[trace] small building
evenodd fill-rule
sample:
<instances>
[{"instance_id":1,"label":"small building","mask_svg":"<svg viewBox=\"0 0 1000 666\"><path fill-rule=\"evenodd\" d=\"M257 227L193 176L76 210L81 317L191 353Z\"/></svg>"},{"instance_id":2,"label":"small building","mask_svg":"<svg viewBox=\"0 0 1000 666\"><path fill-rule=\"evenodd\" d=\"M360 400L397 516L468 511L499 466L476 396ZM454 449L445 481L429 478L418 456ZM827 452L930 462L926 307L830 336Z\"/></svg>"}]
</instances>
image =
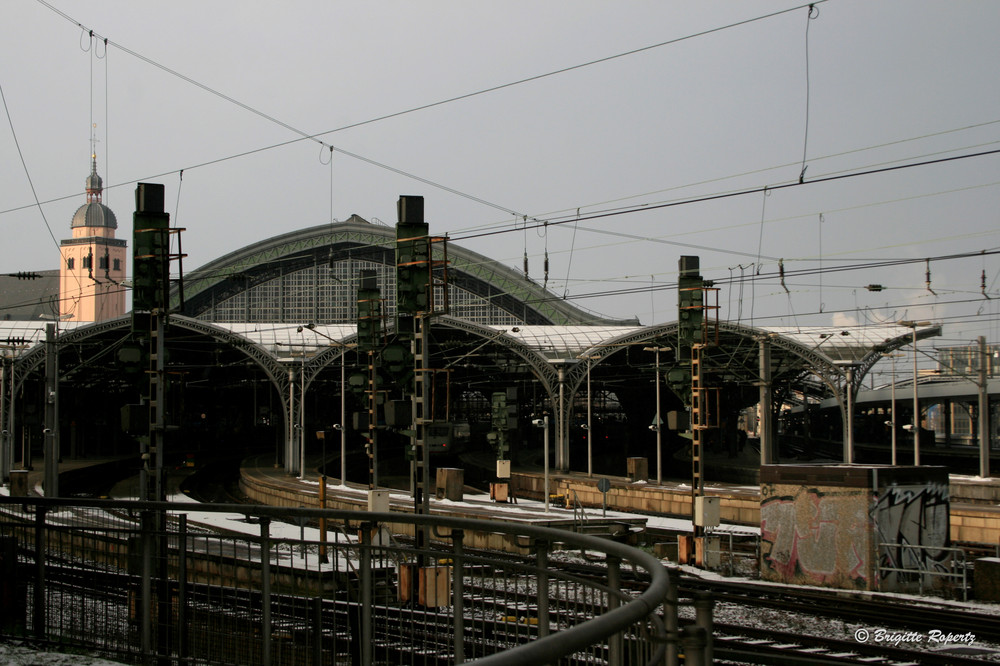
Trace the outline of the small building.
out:
<instances>
[{"instance_id":1,"label":"small building","mask_svg":"<svg viewBox=\"0 0 1000 666\"><path fill-rule=\"evenodd\" d=\"M851 589L904 592L940 586L942 579L926 572L944 573L951 568L950 552L945 550L949 539L949 479L946 467L863 465L766 465L761 468L761 540L760 571L763 579L779 582Z\"/></svg>"}]
</instances>

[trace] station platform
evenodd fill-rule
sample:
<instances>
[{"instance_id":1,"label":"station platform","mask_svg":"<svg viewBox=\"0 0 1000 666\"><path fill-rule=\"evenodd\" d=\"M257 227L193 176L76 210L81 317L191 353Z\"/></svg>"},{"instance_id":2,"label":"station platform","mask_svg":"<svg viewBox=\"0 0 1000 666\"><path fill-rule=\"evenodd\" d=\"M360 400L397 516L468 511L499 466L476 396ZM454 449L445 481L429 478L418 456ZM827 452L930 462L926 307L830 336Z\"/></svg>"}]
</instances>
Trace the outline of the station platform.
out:
<instances>
[{"instance_id":1,"label":"station platform","mask_svg":"<svg viewBox=\"0 0 1000 666\"><path fill-rule=\"evenodd\" d=\"M606 510L609 518L600 527L611 533L625 529L637 529L657 518L691 519L693 498L690 483L665 479L660 483L654 480L573 472L549 472L549 513L544 512L544 474L540 470L514 468L509 484L517 503L500 503L492 501L487 493L467 487L462 503L431 498L431 511L468 517L530 522L572 529L579 526L581 509L589 518ZM950 535L953 542L1000 545L1000 479L950 475ZM313 474L301 479L274 468L273 459L247 460L241 468L241 489L256 502L289 506L318 506L319 477ZM706 482L705 494L720 497L720 517L723 524L758 529L760 525L760 486ZM355 510L367 510L368 487L357 484L342 485L338 479L327 479L327 506ZM413 511L413 501L408 489L389 488L391 510Z\"/></svg>"},{"instance_id":2,"label":"station platform","mask_svg":"<svg viewBox=\"0 0 1000 666\"><path fill-rule=\"evenodd\" d=\"M528 523L534 525L626 540L632 535L646 530L647 517L614 511L604 512L596 508L570 507L553 496L546 508L543 495L536 498L514 496L510 502L495 502L483 491L465 485L461 501L437 498L432 487L430 513L466 518ZM301 507L319 507L321 477L315 472L300 477L287 474L283 468L275 468L272 456L261 456L245 459L240 470L240 489L252 501L278 506ZM325 508L358 511L369 511L369 486L327 478L325 490ZM411 513L415 510L413 498L408 486L408 480L401 477L383 478L376 491L383 495L390 511ZM515 543L500 535L479 534L470 536L469 546L526 553L531 551L531 544ZM394 527L404 534L412 527L400 523Z\"/></svg>"}]
</instances>

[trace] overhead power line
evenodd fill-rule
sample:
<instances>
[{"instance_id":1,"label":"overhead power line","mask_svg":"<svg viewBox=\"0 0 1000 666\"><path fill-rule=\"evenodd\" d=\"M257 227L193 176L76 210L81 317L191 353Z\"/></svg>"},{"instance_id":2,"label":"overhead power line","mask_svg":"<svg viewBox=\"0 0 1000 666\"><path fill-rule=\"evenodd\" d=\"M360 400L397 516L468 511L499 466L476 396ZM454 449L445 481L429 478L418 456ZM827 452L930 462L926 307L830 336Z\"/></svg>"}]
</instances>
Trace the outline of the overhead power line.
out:
<instances>
[{"instance_id":1,"label":"overhead power line","mask_svg":"<svg viewBox=\"0 0 1000 666\"><path fill-rule=\"evenodd\" d=\"M784 274L786 278L810 276L859 270L869 270L914 264L922 264L928 261L934 262L1000 255L1000 249L992 249L932 257L910 258L834 266L827 265L821 268L785 270ZM636 287L607 290L576 294L568 299L564 299L555 295L550 298L533 300L532 303L560 300L569 300L639 294L655 291L674 290L677 286L677 282L672 282ZM757 273L746 278L734 277L712 279L715 285L757 281L780 280L781 272Z\"/></svg>"},{"instance_id":2,"label":"overhead power line","mask_svg":"<svg viewBox=\"0 0 1000 666\"><path fill-rule=\"evenodd\" d=\"M774 185L768 185L733 191L650 205L644 204L607 211L600 211L578 217L573 215L541 221L533 220L515 228L506 226L503 228L451 237L452 240L465 240L558 225L670 208L769 192L891 172L896 171L1000 154L1000 149L979 152L860 171L833 175L809 180L790 182Z\"/></svg>"},{"instance_id":3,"label":"overhead power line","mask_svg":"<svg viewBox=\"0 0 1000 666\"><path fill-rule=\"evenodd\" d=\"M310 140L341 153L470 200L508 213L524 216L524 214L461 191L337 148L324 142L320 137L426 110L578 70L660 48L772 18L807 8L811 14L815 6L828 0L820 0L773 12L596 59L424 104L316 133L306 132L275 117L108 38L87 27L66 13L44 0L36 0L42 5L94 37L104 41L106 47L110 45L162 71L240 108L296 134L299 138L243 152L195 165L185 166L181 170L190 170L290 145L305 140ZM158 178L177 172L174 170L146 178Z\"/></svg>"}]
</instances>

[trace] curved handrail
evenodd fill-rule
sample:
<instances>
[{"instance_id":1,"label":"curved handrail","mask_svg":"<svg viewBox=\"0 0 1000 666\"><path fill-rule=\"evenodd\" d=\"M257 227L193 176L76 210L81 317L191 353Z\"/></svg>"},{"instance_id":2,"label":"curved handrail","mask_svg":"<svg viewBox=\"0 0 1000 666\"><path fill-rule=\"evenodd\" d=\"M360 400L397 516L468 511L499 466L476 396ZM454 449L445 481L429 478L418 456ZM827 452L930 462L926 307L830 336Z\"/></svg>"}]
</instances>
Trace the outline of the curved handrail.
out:
<instances>
[{"instance_id":1,"label":"curved handrail","mask_svg":"<svg viewBox=\"0 0 1000 666\"><path fill-rule=\"evenodd\" d=\"M111 511L182 513L224 513L292 522L322 517L360 526L390 523L412 525L416 528L424 527L440 539L443 530L495 533L548 544L561 543L570 549L602 552L611 560L619 560L648 573L648 586L635 598L616 589L614 580L591 586L614 597L622 605L568 628L562 629L500 652L479 658L476 662L493 666L551 663L563 656L601 644L606 639L648 619L656 636L662 639L664 631L657 609L666 600L669 584L667 570L657 558L636 548L604 538L530 524L436 515L389 512L382 513L314 508L291 508L262 505L232 504L191 504L171 502L130 501L82 498L65 499L37 497L24 498L0 497L0 505L30 504L50 508L90 508ZM572 581L576 577L560 574L553 566L542 570L537 563L523 568ZM657 649L651 651L653 664L661 660L666 645L661 641ZM470 559L489 562L489 556L477 555Z\"/></svg>"}]
</instances>

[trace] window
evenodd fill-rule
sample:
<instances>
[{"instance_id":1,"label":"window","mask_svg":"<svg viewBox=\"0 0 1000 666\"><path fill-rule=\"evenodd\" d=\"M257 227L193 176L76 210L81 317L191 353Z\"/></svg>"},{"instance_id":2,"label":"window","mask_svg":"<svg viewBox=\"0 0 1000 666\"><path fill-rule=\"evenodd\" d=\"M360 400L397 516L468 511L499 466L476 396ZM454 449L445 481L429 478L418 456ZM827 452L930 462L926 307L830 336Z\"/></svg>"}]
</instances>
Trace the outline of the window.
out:
<instances>
[{"instance_id":1,"label":"window","mask_svg":"<svg viewBox=\"0 0 1000 666\"><path fill-rule=\"evenodd\" d=\"M68 257L66 260L66 266L67 270L72 270L74 269L75 261L73 257Z\"/></svg>"},{"instance_id":2,"label":"window","mask_svg":"<svg viewBox=\"0 0 1000 666\"><path fill-rule=\"evenodd\" d=\"M99 257L99 269L107 270L109 266L109 259L107 255Z\"/></svg>"},{"instance_id":3,"label":"window","mask_svg":"<svg viewBox=\"0 0 1000 666\"><path fill-rule=\"evenodd\" d=\"M113 270L116 271L121 271L121 261L119 258L115 258L114 260L113 258Z\"/></svg>"},{"instance_id":4,"label":"window","mask_svg":"<svg viewBox=\"0 0 1000 666\"><path fill-rule=\"evenodd\" d=\"M82 258L82 268L87 269L92 269L92 256L87 256Z\"/></svg>"}]
</instances>

